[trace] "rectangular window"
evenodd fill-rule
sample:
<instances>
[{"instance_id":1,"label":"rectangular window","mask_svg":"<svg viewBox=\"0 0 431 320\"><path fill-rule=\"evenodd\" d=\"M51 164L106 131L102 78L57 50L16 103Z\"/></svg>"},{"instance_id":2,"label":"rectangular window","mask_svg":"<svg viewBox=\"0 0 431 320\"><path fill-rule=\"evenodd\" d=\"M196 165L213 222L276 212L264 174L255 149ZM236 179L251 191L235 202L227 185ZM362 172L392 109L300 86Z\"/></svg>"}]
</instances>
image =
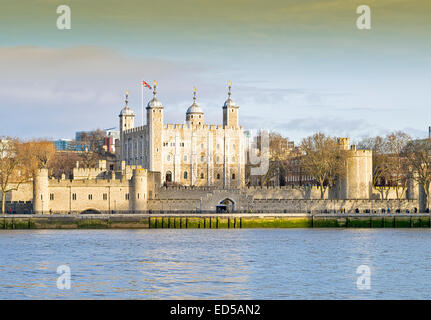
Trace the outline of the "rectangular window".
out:
<instances>
[{"instance_id":1,"label":"rectangular window","mask_svg":"<svg viewBox=\"0 0 431 320\"><path fill-rule=\"evenodd\" d=\"M50 200L54 200L54 195L52 192L50 195Z\"/></svg>"},{"instance_id":2,"label":"rectangular window","mask_svg":"<svg viewBox=\"0 0 431 320\"><path fill-rule=\"evenodd\" d=\"M129 194L127 194L129 193L125 194L125 199L128 200L129 200Z\"/></svg>"},{"instance_id":3,"label":"rectangular window","mask_svg":"<svg viewBox=\"0 0 431 320\"><path fill-rule=\"evenodd\" d=\"M88 196L88 200L92 200L92 194L89 194Z\"/></svg>"},{"instance_id":4,"label":"rectangular window","mask_svg":"<svg viewBox=\"0 0 431 320\"><path fill-rule=\"evenodd\" d=\"M77 199L76 194L77 193L73 193L72 196L72 200L76 200Z\"/></svg>"},{"instance_id":5,"label":"rectangular window","mask_svg":"<svg viewBox=\"0 0 431 320\"><path fill-rule=\"evenodd\" d=\"M103 196L103 200L107 200L107 198L108 198L106 193L104 193Z\"/></svg>"}]
</instances>

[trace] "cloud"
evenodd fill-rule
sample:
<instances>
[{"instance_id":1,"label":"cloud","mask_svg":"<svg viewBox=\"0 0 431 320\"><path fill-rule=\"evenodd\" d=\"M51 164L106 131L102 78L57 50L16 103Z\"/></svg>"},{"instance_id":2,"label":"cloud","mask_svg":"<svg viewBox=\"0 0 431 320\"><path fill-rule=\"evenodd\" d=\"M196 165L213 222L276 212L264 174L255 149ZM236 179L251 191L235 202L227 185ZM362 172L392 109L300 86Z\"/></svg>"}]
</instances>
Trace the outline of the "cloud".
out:
<instances>
[{"instance_id":1,"label":"cloud","mask_svg":"<svg viewBox=\"0 0 431 320\"><path fill-rule=\"evenodd\" d=\"M335 78L324 75L324 81L310 73L299 85L294 75L285 76L285 70L280 67L280 78L257 77L253 69L247 65L239 72L228 67L220 69L210 61L206 64L179 60L130 56L106 48L89 46L67 48L21 47L0 48L0 118L3 119L0 134L24 137L73 137L75 131L118 126L118 115L124 104L124 91L130 89L129 103L137 115L135 123L141 125L141 80L159 80L158 97L165 107L165 123L184 123L186 109L192 104L192 89L194 84L198 87L197 101L205 113L205 123L222 124L222 106L227 96L226 80L233 79L233 98L240 106L240 123L245 128L278 130L297 141L318 131L338 136L357 136L385 132L390 128L422 126L427 117L425 92L418 84L423 85L427 82L412 77L404 81L411 83L410 89L396 78L397 87L390 81L380 85L375 83L363 85L363 79L358 77L357 81L346 85L342 76ZM145 104L151 97L151 92L145 89ZM404 116L409 111L409 117Z\"/></svg>"},{"instance_id":2,"label":"cloud","mask_svg":"<svg viewBox=\"0 0 431 320\"><path fill-rule=\"evenodd\" d=\"M41 135L46 136L72 136L76 130L116 126L118 120L117 116L124 104L124 91L130 89L130 100L137 112L140 108L141 97L140 80L152 81L155 77L159 81L162 100L164 92L169 92L172 97L184 100L186 92L190 91L192 78L196 81L204 69L201 65L180 63L159 59L127 57L112 50L94 47L81 47L61 49L49 49L37 47L17 47L13 48L0 48L0 68L2 72L0 78L0 118L9 120L2 126L0 134L23 136ZM151 98L151 92L145 90L145 102Z\"/></svg>"},{"instance_id":3,"label":"cloud","mask_svg":"<svg viewBox=\"0 0 431 320\"><path fill-rule=\"evenodd\" d=\"M350 119L350 120L340 117L333 117L323 116L321 117L302 117L294 118L284 122L282 118L278 120L263 119L258 117L244 117L243 122L247 128L258 129L265 129L271 131L275 131L280 133L299 144L303 137L305 137L318 132L322 132L328 135L340 137L349 137L353 139L358 139L364 136L376 134L374 135L390 132L387 128L369 122L363 119Z\"/></svg>"}]
</instances>

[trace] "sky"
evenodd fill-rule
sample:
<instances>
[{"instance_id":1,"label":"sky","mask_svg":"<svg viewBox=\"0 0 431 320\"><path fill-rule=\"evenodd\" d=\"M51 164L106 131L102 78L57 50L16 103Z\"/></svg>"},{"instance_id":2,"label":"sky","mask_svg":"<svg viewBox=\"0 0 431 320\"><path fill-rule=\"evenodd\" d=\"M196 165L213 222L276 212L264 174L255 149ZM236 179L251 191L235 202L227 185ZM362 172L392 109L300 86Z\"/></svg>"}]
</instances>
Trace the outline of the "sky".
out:
<instances>
[{"instance_id":1,"label":"sky","mask_svg":"<svg viewBox=\"0 0 431 320\"><path fill-rule=\"evenodd\" d=\"M232 81L232 97L240 107L240 124L246 129L265 129L279 132L297 143L303 138L320 131L332 136L349 137L355 142L365 136L383 135L396 130L403 130L415 137L424 137L431 122L429 89L431 70L431 2L427 0L211 0L153 0L76 0L72 1L40 0L0 0L0 135L15 136L23 139L38 138L73 138L76 131L118 127L118 115L124 104L124 91L130 90L129 104L136 113L135 125L141 125L141 81L158 81L158 97L165 107L165 123L184 123L186 109L192 104L193 86L197 86L197 102L204 111L207 124L222 124L222 106L227 97L227 82ZM58 5L68 5L71 9L71 30L59 30L56 25ZM358 30L356 7L367 4L371 10L371 30ZM151 91L145 90L145 105L151 98Z\"/></svg>"}]
</instances>

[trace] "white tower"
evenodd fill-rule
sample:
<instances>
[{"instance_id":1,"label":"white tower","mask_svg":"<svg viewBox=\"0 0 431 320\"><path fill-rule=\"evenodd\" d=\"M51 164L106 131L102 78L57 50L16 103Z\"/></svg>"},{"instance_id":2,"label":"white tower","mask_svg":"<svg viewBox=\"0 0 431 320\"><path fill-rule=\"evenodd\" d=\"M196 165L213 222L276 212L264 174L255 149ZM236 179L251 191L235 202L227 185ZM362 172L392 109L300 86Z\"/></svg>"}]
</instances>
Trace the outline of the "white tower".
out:
<instances>
[{"instance_id":1,"label":"white tower","mask_svg":"<svg viewBox=\"0 0 431 320\"><path fill-rule=\"evenodd\" d=\"M223 127L231 127L231 126L236 128L238 125L238 115L239 107L231 98L231 88L232 84L229 80L229 85L228 98L225 102L223 108Z\"/></svg>"},{"instance_id":2,"label":"white tower","mask_svg":"<svg viewBox=\"0 0 431 320\"><path fill-rule=\"evenodd\" d=\"M127 89L126 94L125 107L122 109L119 115L120 121L119 119L120 137L120 142L121 147L119 152L121 161L126 160L127 158L127 141L125 141L124 135L124 131L134 128L134 119L135 115L131 108L128 105L128 95L129 93Z\"/></svg>"},{"instance_id":3,"label":"white tower","mask_svg":"<svg viewBox=\"0 0 431 320\"><path fill-rule=\"evenodd\" d=\"M124 108L121 111L119 115L120 121L120 132L133 128L134 128L134 121L135 115L131 108L128 105L128 96L129 92L127 90L126 92L126 98L125 102L126 104Z\"/></svg>"},{"instance_id":4,"label":"white tower","mask_svg":"<svg viewBox=\"0 0 431 320\"><path fill-rule=\"evenodd\" d=\"M146 108L147 120L147 126L149 141L149 170L154 171L163 172L162 159L162 152L163 130L163 106L161 102L156 98L157 90L156 92L157 83L155 80L154 82L153 99L149 102Z\"/></svg>"}]
</instances>

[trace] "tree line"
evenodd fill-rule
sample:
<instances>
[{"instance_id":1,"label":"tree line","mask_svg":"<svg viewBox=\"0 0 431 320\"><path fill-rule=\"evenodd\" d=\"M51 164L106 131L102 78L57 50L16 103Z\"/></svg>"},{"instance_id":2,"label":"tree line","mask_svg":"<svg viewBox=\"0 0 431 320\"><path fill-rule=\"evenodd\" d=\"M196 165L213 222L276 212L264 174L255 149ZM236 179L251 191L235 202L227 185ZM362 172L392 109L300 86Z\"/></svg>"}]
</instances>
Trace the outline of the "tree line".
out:
<instances>
[{"instance_id":1,"label":"tree line","mask_svg":"<svg viewBox=\"0 0 431 320\"><path fill-rule=\"evenodd\" d=\"M0 138L0 189L2 206L1 213L5 213L6 196L8 192L15 191L23 184L31 181L39 169L48 169L50 176L59 178L63 174L69 178L71 177L73 170L78 160L82 167L88 168L95 167L100 159L106 154L103 145L104 132L100 130L82 134L80 141L73 141L71 145L71 150L57 152L52 141L41 139L37 139L26 141L22 141L17 138L4 136Z\"/></svg>"},{"instance_id":2,"label":"tree line","mask_svg":"<svg viewBox=\"0 0 431 320\"><path fill-rule=\"evenodd\" d=\"M260 177L260 185L268 185L276 179L279 185L287 185L291 182L285 178L291 176L305 176L313 178L304 182L304 184L313 184L319 187L322 199L328 187L333 187L337 181L344 174L346 167L346 153L343 146L337 137L333 137L320 133L304 138L298 146L289 148L289 139L276 132L269 134L269 168L266 174ZM428 209L431 178L431 139L414 139L404 132L396 131L383 136L367 137L361 139L357 144L357 149L365 149L372 150L373 158L373 186L380 192L382 200L386 198L388 187L394 187L397 199L402 199L407 191L409 179L419 184L427 200L426 205Z\"/></svg>"}]
</instances>

